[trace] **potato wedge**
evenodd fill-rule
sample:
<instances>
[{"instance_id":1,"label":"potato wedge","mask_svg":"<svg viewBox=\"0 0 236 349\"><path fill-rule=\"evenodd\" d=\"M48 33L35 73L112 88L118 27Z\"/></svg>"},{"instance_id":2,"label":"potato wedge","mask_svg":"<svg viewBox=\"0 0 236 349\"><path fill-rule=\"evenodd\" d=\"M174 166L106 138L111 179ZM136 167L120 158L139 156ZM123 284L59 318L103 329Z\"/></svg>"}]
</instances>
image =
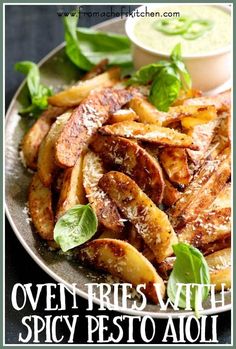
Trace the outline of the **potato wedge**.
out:
<instances>
[{"instance_id":1,"label":"potato wedge","mask_svg":"<svg viewBox=\"0 0 236 349\"><path fill-rule=\"evenodd\" d=\"M133 110L129 108L130 109L121 109L117 111L111 115L108 121L108 124L111 124L119 122L128 121L133 121L138 120L138 116L137 115Z\"/></svg>"},{"instance_id":2,"label":"potato wedge","mask_svg":"<svg viewBox=\"0 0 236 349\"><path fill-rule=\"evenodd\" d=\"M41 144L39 149L38 160L38 172L40 179L45 186L50 186L52 182L55 171L57 167L55 161L55 145L58 138L64 127L68 121L71 115L71 110L58 117L52 126L49 131L47 135Z\"/></svg>"},{"instance_id":3,"label":"potato wedge","mask_svg":"<svg viewBox=\"0 0 236 349\"><path fill-rule=\"evenodd\" d=\"M207 211L201 214L194 220L189 223L182 229L178 231L178 237L179 241L186 242L204 251L208 246L208 245L220 240L223 240L230 237L231 231L231 224L230 220L231 216L231 208L222 208L215 210L211 211Z\"/></svg>"},{"instance_id":4,"label":"potato wedge","mask_svg":"<svg viewBox=\"0 0 236 349\"><path fill-rule=\"evenodd\" d=\"M120 78L120 68L112 68L106 72L92 78L92 79L81 81L76 85L73 86L68 89L48 98L49 104L62 107L62 106L67 107L73 107L78 106L79 103L89 95L91 91L97 88L112 87Z\"/></svg>"},{"instance_id":5,"label":"potato wedge","mask_svg":"<svg viewBox=\"0 0 236 349\"><path fill-rule=\"evenodd\" d=\"M187 152L190 158L195 164L199 164L199 162L207 156L207 152L209 148L217 128L219 124L219 120L217 119L212 121L211 121L206 124L198 125L189 130L188 130L187 134L192 137L194 143L198 146L199 150L191 150L187 149Z\"/></svg>"},{"instance_id":6,"label":"potato wedge","mask_svg":"<svg viewBox=\"0 0 236 349\"><path fill-rule=\"evenodd\" d=\"M193 106L194 105L203 106L212 105L216 108L218 112L224 111L228 111L230 109L231 103L231 91L229 90L225 92L217 95L215 96L203 96L198 98L186 99L188 100L184 101L184 105L189 105Z\"/></svg>"},{"instance_id":7,"label":"potato wedge","mask_svg":"<svg viewBox=\"0 0 236 349\"><path fill-rule=\"evenodd\" d=\"M220 292L221 290L222 292L222 286L224 283L224 288L228 290L229 289L231 288L231 267L226 267L226 268L218 270L210 271L210 276L211 284L215 284L216 285L215 290Z\"/></svg>"},{"instance_id":8,"label":"potato wedge","mask_svg":"<svg viewBox=\"0 0 236 349\"><path fill-rule=\"evenodd\" d=\"M53 240L54 218L52 207L52 196L50 188L45 187L42 183L38 174L37 173L33 176L29 191L29 209L30 215L32 219L33 225L35 226L36 230L43 239L48 240Z\"/></svg>"},{"instance_id":9,"label":"potato wedge","mask_svg":"<svg viewBox=\"0 0 236 349\"><path fill-rule=\"evenodd\" d=\"M218 251L206 256L205 258L209 267L210 275L211 279L211 283L216 285L216 291L221 291L222 289L222 284L225 284L225 288L227 289L231 288L231 248L225 248L225 249Z\"/></svg>"},{"instance_id":10,"label":"potato wedge","mask_svg":"<svg viewBox=\"0 0 236 349\"><path fill-rule=\"evenodd\" d=\"M167 113L163 112L157 110L155 106L150 103L147 99L141 96L134 96L136 97L132 98L128 105L138 116L138 120L143 123L149 123L147 124L153 123L158 125L162 125L164 119L165 120L167 116Z\"/></svg>"},{"instance_id":11,"label":"potato wedge","mask_svg":"<svg viewBox=\"0 0 236 349\"><path fill-rule=\"evenodd\" d=\"M74 111L70 119L62 131L56 144L56 161L60 167L70 167L74 166L76 160L83 150L86 148L92 137L96 132L99 127L109 119L109 115L117 110L118 110L132 98L132 92L124 89L103 89L98 92L91 93Z\"/></svg>"},{"instance_id":12,"label":"potato wedge","mask_svg":"<svg viewBox=\"0 0 236 349\"><path fill-rule=\"evenodd\" d=\"M131 178L120 172L111 171L111 172L105 174L99 181L99 186L105 191L118 207L125 217L132 223L147 245L153 252L156 258L157 262L161 262L165 258L173 253L172 246L178 240L166 214L158 208L156 206L151 200L138 186Z\"/></svg>"},{"instance_id":13,"label":"potato wedge","mask_svg":"<svg viewBox=\"0 0 236 349\"><path fill-rule=\"evenodd\" d=\"M164 127L158 126L155 124L145 124L133 121L126 121L118 123L111 125L107 125L100 128L99 131L102 134L108 135L117 136L139 140L140 141L144 141L156 144L168 146L173 147L180 147L193 149L197 149L197 146L194 145L191 137L181 133L177 132L176 130Z\"/></svg>"},{"instance_id":14,"label":"potato wedge","mask_svg":"<svg viewBox=\"0 0 236 349\"><path fill-rule=\"evenodd\" d=\"M213 253L206 256L205 257L206 260L210 270L224 269L225 268L231 266L231 249L230 247Z\"/></svg>"},{"instance_id":15,"label":"potato wedge","mask_svg":"<svg viewBox=\"0 0 236 349\"><path fill-rule=\"evenodd\" d=\"M183 128L190 129L198 125L209 123L211 121L216 119L217 117L217 112L215 106L204 106L200 107L198 106L182 106L182 108L190 108L194 109L194 107L196 107L196 109L198 109L193 111L192 115L182 118L181 117L181 122Z\"/></svg>"},{"instance_id":16,"label":"potato wedge","mask_svg":"<svg viewBox=\"0 0 236 349\"><path fill-rule=\"evenodd\" d=\"M134 287L140 284L145 284L145 289L142 290L150 300L156 304L158 303L158 300L154 284L160 284L160 288L162 299L165 294L165 286L163 281L157 273L155 269L149 261L131 245L124 241L113 239L96 239L86 244L85 246L78 250L78 258L83 262L97 269L108 272L114 276L118 277L124 281L131 283Z\"/></svg>"},{"instance_id":17,"label":"potato wedge","mask_svg":"<svg viewBox=\"0 0 236 349\"><path fill-rule=\"evenodd\" d=\"M218 194L224 187L226 183L230 176L230 161L229 148L215 161L207 161L203 167L199 171L195 176L194 180L189 185L184 193L181 197L176 203L168 212L171 217L172 222L175 228L179 228L185 225L189 221L194 220L196 216L209 207L215 199Z\"/></svg>"},{"instance_id":18,"label":"potato wedge","mask_svg":"<svg viewBox=\"0 0 236 349\"><path fill-rule=\"evenodd\" d=\"M140 187L156 204L160 204L163 198L164 184L162 170L158 162L141 147L137 144L125 138L109 136L97 136L90 145L93 150L100 155L106 165L111 169L123 172L131 177Z\"/></svg>"},{"instance_id":19,"label":"potato wedge","mask_svg":"<svg viewBox=\"0 0 236 349\"><path fill-rule=\"evenodd\" d=\"M160 162L166 173L170 181L181 186L185 186L189 184L191 180L192 176L190 170L188 166L187 155L185 149L181 148L165 148L160 151L160 152L159 156Z\"/></svg>"},{"instance_id":20,"label":"potato wedge","mask_svg":"<svg viewBox=\"0 0 236 349\"><path fill-rule=\"evenodd\" d=\"M23 138L21 146L23 155L24 162L26 163L26 166L33 170L37 170L37 161L39 148L42 141L48 132L51 126L58 116L65 112L65 108L56 107L52 107L44 111L41 116L37 119L33 125L28 131Z\"/></svg>"},{"instance_id":21,"label":"potato wedge","mask_svg":"<svg viewBox=\"0 0 236 349\"><path fill-rule=\"evenodd\" d=\"M103 59L97 64L80 79L83 81L88 80L93 78L105 72L107 68L108 63L109 63L108 59Z\"/></svg>"},{"instance_id":22,"label":"potato wedge","mask_svg":"<svg viewBox=\"0 0 236 349\"><path fill-rule=\"evenodd\" d=\"M181 194L181 192L180 192L165 178L164 178L165 185L164 189L163 198L162 202L165 206L170 207L174 205L179 198L180 200Z\"/></svg>"},{"instance_id":23,"label":"potato wedge","mask_svg":"<svg viewBox=\"0 0 236 349\"><path fill-rule=\"evenodd\" d=\"M57 205L56 219L58 219L68 210L74 206L78 204L84 204L87 202L83 185L83 156L81 155L77 160L74 167L66 169L64 173L62 185L59 198Z\"/></svg>"},{"instance_id":24,"label":"potato wedge","mask_svg":"<svg viewBox=\"0 0 236 349\"><path fill-rule=\"evenodd\" d=\"M83 165L83 182L86 194L89 201L91 205L96 213L99 223L104 227L117 233L117 237L118 239L124 227L123 221L121 217L115 204L110 199L106 193L98 186L99 179L102 177L105 172L101 159L99 156L91 151L88 151L84 158Z\"/></svg>"}]
</instances>

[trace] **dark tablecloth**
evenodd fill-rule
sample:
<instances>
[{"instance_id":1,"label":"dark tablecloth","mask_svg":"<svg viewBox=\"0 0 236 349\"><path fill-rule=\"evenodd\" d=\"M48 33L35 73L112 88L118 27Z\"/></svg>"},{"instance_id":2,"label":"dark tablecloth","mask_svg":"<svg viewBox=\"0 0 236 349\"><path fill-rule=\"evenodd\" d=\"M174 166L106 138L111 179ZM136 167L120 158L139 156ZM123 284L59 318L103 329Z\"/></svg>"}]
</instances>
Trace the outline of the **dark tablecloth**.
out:
<instances>
[{"instance_id":1,"label":"dark tablecloth","mask_svg":"<svg viewBox=\"0 0 236 349\"><path fill-rule=\"evenodd\" d=\"M16 90L23 78L14 72L13 67L15 62L23 60L31 60L37 62L64 40L63 33L62 19L57 15L57 11L62 9L70 10L71 6L34 6L6 5L6 12L6 106L7 108ZM14 234L7 220L6 221L6 293L5 297L6 301L6 343L11 344L18 343L19 332L25 333L21 320L23 316L32 315L36 315L45 316L43 305L39 306L34 313L28 303L23 310L18 312L14 310L11 304L11 293L13 285L17 283L27 283L38 284L54 282L31 258L23 248ZM230 343L230 333L231 323L230 312L219 314L218 323L218 337L219 343ZM74 314L78 313L82 319L86 313L87 302L78 296L79 311L65 311L67 312L59 311L57 315ZM75 339L75 343L85 343L87 336L86 321L81 321L79 329L76 333ZM153 343L160 343L162 337L166 326L166 320L155 319L157 334ZM87 17L80 20L80 26L90 26L104 20L103 18ZM119 314L107 311L103 312L98 312L96 305L92 315L98 315L105 314L110 316L110 324L113 318ZM143 343L139 333L139 327L135 325L134 330L135 343ZM62 334L67 333L65 325L61 325L58 331ZM110 10L110 6L98 6L100 10ZM84 6L85 10L90 11L95 8L93 6ZM120 6L113 6L113 10L120 11ZM121 343L126 343L127 335L125 335ZM71 297L67 296L67 301L69 305L71 302ZM210 325L206 328L210 337ZM45 341L43 334L40 338L41 342ZM131 9L136 8L131 5ZM66 343L66 339L61 343Z\"/></svg>"}]
</instances>

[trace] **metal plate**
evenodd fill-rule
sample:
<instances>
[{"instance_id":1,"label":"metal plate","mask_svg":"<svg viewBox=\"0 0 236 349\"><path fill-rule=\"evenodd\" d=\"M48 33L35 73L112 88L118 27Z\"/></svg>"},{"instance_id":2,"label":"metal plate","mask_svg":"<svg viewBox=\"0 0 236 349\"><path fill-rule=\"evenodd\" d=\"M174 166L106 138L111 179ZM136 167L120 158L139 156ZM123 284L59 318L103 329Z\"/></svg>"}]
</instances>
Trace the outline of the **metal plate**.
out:
<instances>
[{"instance_id":1,"label":"metal plate","mask_svg":"<svg viewBox=\"0 0 236 349\"><path fill-rule=\"evenodd\" d=\"M19 104L18 100L22 92L25 83L23 83L14 96L6 116L5 147L5 186L6 208L7 216L14 231L19 240L26 250L41 268L57 281L66 284L70 289L73 282L77 284L76 292L80 296L87 299L87 290L86 283L98 281L107 281L106 276L81 266L76 262L65 256L55 252L49 251L47 247L41 242L27 218L26 205L28 192L28 188L32 175L22 164L19 154L19 145L26 130L29 125L26 125L17 113L19 109ZM43 83L56 87L68 84L79 78L78 71L67 58L64 52L64 44L62 44L47 55L40 63L40 70ZM159 305L148 304L143 311L137 311L130 309L132 302L128 302L128 308L120 308L119 311L126 313L137 315L149 315L154 317L163 318L170 316L176 317L180 314L192 314L191 312L175 311L169 307L167 311L160 311ZM110 31L118 33L124 33L124 20L111 20L93 27L103 31ZM225 298L225 305L212 309L210 299L204 303L204 309L201 313L208 314L212 314L226 311L231 309L231 293L227 292ZM220 300L220 296L218 293L215 300ZM94 301L99 304L99 298Z\"/></svg>"}]
</instances>

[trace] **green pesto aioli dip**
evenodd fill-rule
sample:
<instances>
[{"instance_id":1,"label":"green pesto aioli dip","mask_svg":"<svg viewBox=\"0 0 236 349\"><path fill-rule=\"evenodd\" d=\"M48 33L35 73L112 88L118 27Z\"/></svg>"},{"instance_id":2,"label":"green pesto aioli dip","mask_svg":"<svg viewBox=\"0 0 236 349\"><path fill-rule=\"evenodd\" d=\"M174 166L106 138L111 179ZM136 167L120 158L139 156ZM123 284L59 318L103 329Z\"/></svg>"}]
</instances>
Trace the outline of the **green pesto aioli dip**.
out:
<instances>
[{"instance_id":1,"label":"green pesto aioli dip","mask_svg":"<svg viewBox=\"0 0 236 349\"><path fill-rule=\"evenodd\" d=\"M162 13L166 11L169 12L180 12L180 16L188 17L192 20L199 19L206 19L213 22L213 28L206 32L201 36L195 39L191 40L184 39L182 35L167 35L155 29L155 23L161 18L159 17L144 17L136 22L134 29L134 34L143 47L150 48L164 54L169 54L176 44L181 43L182 51L182 55L205 54L230 45L231 41L231 19L230 14L225 12L224 10L213 6L197 5L191 6L173 6L154 9L151 11ZM161 17L162 18L172 19L169 17Z\"/></svg>"}]
</instances>

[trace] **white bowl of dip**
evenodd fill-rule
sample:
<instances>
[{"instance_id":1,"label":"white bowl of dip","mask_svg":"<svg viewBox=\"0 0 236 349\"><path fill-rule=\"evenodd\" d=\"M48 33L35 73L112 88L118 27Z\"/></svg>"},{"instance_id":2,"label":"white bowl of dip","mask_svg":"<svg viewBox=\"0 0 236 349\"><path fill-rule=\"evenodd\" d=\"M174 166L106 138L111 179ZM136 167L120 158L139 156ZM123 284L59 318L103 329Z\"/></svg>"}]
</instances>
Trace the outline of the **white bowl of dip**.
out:
<instances>
[{"instance_id":1,"label":"white bowl of dip","mask_svg":"<svg viewBox=\"0 0 236 349\"><path fill-rule=\"evenodd\" d=\"M184 4L179 5L175 4L154 4L150 5L144 5L138 8L133 12L134 16L127 19L125 26L126 32L132 43L132 51L135 70L143 66L152 63L168 58L173 48L177 43L181 43L183 59L191 76L193 87L204 91L208 91L221 85L231 78L232 70L232 36L232 29L231 8L227 5ZM192 19L205 19L213 21L213 28L198 38L193 40L185 40L181 34L177 35L167 35L156 30L153 23L161 18L156 16L152 17L149 14L158 12L163 16L164 12L180 12L180 16L186 16ZM149 16L144 14L148 12Z\"/></svg>"}]
</instances>

